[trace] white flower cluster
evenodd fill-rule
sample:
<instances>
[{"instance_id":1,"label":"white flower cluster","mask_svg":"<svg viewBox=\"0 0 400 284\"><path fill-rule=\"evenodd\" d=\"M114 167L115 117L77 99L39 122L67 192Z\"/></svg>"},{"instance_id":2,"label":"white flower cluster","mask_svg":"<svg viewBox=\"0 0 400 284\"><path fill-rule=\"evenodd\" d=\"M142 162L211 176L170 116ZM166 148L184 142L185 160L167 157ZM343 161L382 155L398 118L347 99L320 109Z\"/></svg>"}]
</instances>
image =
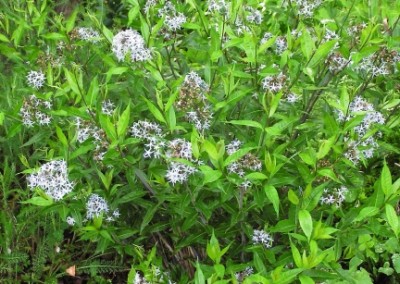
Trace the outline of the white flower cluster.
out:
<instances>
[{"instance_id":1,"label":"white flower cluster","mask_svg":"<svg viewBox=\"0 0 400 284\"><path fill-rule=\"evenodd\" d=\"M351 59L347 59L344 57L338 52L332 52L325 61L326 64L328 64L328 68L331 73L335 74L341 72L347 65L351 64Z\"/></svg>"},{"instance_id":2,"label":"white flower cluster","mask_svg":"<svg viewBox=\"0 0 400 284\"><path fill-rule=\"evenodd\" d=\"M314 13L314 10L319 7L322 3L322 1L320 0L294 0L293 2L297 5L298 11L298 15L300 15L309 18L307 17L312 17Z\"/></svg>"},{"instance_id":3,"label":"white flower cluster","mask_svg":"<svg viewBox=\"0 0 400 284\"><path fill-rule=\"evenodd\" d=\"M76 117L75 123L77 134L77 142L82 143L90 138L94 138L95 148L95 152L94 159L97 161L102 161L106 152L107 152L109 144L107 140L106 135L103 129L101 129L95 125L92 121L83 120L79 117Z\"/></svg>"},{"instance_id":4,"label":"white flower cluster","mask_svg":"<svg viewBox=\"0 0 400 284\"><path fill-rule=\"evenodd\" d=\"M158 1L156 0L147 0L145 5L144 10L145 14L148 14L151 8L155 6L155 4L156 6Z\"/></svg>"},{"instance_id":5,"label":"white flower cluster","mask_svg":"<svg viewBox=\"0 0 400 284\"><path fill-rule=\"evenodd\" d=\"M175 139L166 143L161 127L158 124L146 121L139 121L134 123L131 129L132 136L146 141L144 153L144 158L159 158L164 156L168 164L168 169L166 175L166 179L174 185L177 183L182 183L186 181L190 175L196 172L198 170L190 164L197 161L193 157L191 143L183 139ZM187 163L179 161L179 159L187 161Z\"/></svg>"},{"instance_id":6,"label":"white flower cluster","mask_svg":"<svg viewBox=\"0 0 400 284\"><path fill-rule=\"evenodd\" d=\"M363 30L367 27L367 24L363 23L360 24L354 25L353 25L348 28L347 31L348 36L349 36L357 40L359 39L362 31Z\"/></svg>"},{"instance_id":7,"label":"white flower cluster","mask_svg":"<svg viewBox=\"0 0 400 284\"><path fill-rule=\"evenodd\" d=\"M67 163L63 160L54 160L42 165L37 173L33 173L27 177L28 186L32 191L37 187L41 188L47 195L56 201L62 200L61 199L73 190L74 184L69 180L67 170Z\"/></svg>"},{"instance_id":8,"label":"white flower cluster","mask_svg":"<svg viewBox=\"0 0 400 284\"><path fill-rule=\"evenodd\" d=\"M280 55L285 51L286 51L288 47L286 38L284 36L280 36L276 38L275 45L275 53L279 55Z\"/></svg>"},{"instance_id":9,"label":"white flower cluster","mask_svg":"<svg viewBox=\"0 0 400 284\"><path fill-rule=\"evenodd\" d=\"M263 37L260 42L261 45L265 43L274 36L273 35L273 34L269 32L265 32L267 33L264 33Z\"/></svg>"},{"instance_id":10,"label":"white flower cluster","mask_svg":"<svg viewBox=\"0 0 400 284\"><path fill-rule=\"evenodd\" d=\"M271 248L273 243L273 239L271 235L265 231L263 230L254 230L252 237L253 244L261 244L266 248Z\"/></svg>"},{"instance_id":11,"label":"white flower cluster","mask_svg":"<svg viewBox=\"0 0 400 284\"><path fill-rule=\"evenodd\" d=\"M225 0L209 0L208 3L208 11L210 12L214 12L218 13L222 15L227 15L229 11L229 8Z\"/></svg>"},{"instance_id":12,"label":"white flower cluster","mask_svg":"<svg viewBox=\"0 0 400 284\"><path fill-rule=\"evenodd\" d=\"M75 225L76 221L73 217L69 216L68 216L66 220L66 221L68 225L73 226Z\"/></svg>"},{"instance_id":13,"label":"white flower cluster","mask_svg":"<svg viewBox=\"0 0 400 284\"><path fill-rule=\"evenodd\" d=\"M367 134L367 132L372 129L374 125L379 124L384 124L385 120L384 116L379 112L375 110L373 105L358 95L350 104L348 113L346 114L339 110L337 112L339 121L347 121L356 116L361 114L365 115L361 123L354 128L354 130L357 135L358 136L356 140L348 139L348 149L346 153L345 152L345 157L352 161L356 165L361 158L361 152L365 158L372 158L374 151L378 146L373 135L365 139L362 138Z\"/></svg>"},{"instance_id":14,"label":"white flower cluster","mask_svg":"<svg viewBox=\"0 0 400 284\"><path fill-rule=\"evenodd\" d=\"M96 43L100 41L101 39L99 32L96 31L92 28L78 27L76 30L78 36L81 40L88 41L94 43Z\"/></svg>"},{"instance_id":15,"label":"white flower cluster","mask_svg":"<svg viewBox=\"0 0 400 284\"><path fill-rule=\"evenodd\" d=\"M293 93L290 93L286 95L286 100L287 102L292 104L293 103L297 102L301 97L300 96Z\"/></svg>"},{"instance_id":16,"label":"white flower cluster","mask_svg":"<svg viewBox=\"0 0 400 284\"><path fill-rule=\"evenodd\" d=\"M236 32L237 35L241 35L251 31L249 27L247 25L243 24L243 22L240 17L237 17L234 24Z\"/></svg>"},{"instance_id":17,"label":"white flower cluster","mask_svg":"<svg viewBox=\"0 0 400 284\"><path fill-rule=\"evenodd\" d=\"M102 107L101 112L106 115L108 116L112 116L113 112L114 114L115 107L114 103L112 101L108 100L102 102Z\"/></svg>"},{"instance_id":18,"label":"white flower cluster","mask_svg":"<svg viewBox=\"0 0 400 284\"><path fill-rule=\"evenodd\" d=\"M114 54L115 54L119 61L125 60L126 56L129 55L132 61L136 62L137 61L145 61L151 59L151 54L150 49L146 48L144 38L136 31L131 29L127 29L129 30L122 31L115 35L112 42L112 50Z\"/></svg>"},{"instance_id":19,"label":"white flower cluster","mask_svg":"<svg viewBox=\"0 0 400 284\"><path fill-rule=\"evenodd\" d=\"M41 110L46 109L51 109L52 105L51 101L46 101L38 98L34 95L31 95L28 99L24 100L23 104L19 112L22 118L22 122L24 126L31 127L36 124L41 125L49 125L51 121L51 116L46 114Z\"/></svg>"},{"instance_id":20,"label":"white flower cluster","mask_svg":"<svg viewBox=\"0 0 400 284\"><path fill-rule=\"evenodd\" d=\"M196 72L191 72L186 75L184 82L181 87L178 100L176 102L177 109L185 111L188 121L194 125L197 130L203 131L209 128L211 123L212 116L212 112L211 107L207 102L205 94L209 89L209 87L201 78Z\"/></svg>"},{"instance_id":21,"label":"white flower cluster","mask_svg":"<svg viewBox=\"0 0 400 284\"><path fill-rule=\"evenodd\" d=\"M400 60L400 53L394 50L389 50L386 48L381 48L380 50L362 59L358 64L355 69L362 74L369 74L374 77L381 75L389 75L397 71L396 67Z\"/></svg>"},{"instance_id":22,"label":"white flower cluster","mask_svg":"<svg viewBox=\"0 0 400 284\"><path fill-rule=\"evenodd\" d=\"M167 180L173 184L177 183L182 183L186 181L190 175L196 172L197 170L195 167L185 163L172 160L175 159L181 159L185 160L189 162L193 162L195 161L192 155L192 150L191 143L183 139L178 138L173 140L169 142L167 151L166 156L169 161L168 169L166 175Z\"/></svg>"},{"instance_id":23,"label":"white flower cluster","mask_svg":"<svg viewBox=\"0 0 400 284\"><path fill-rule=\"evenodd\" d=\"M139 272L136 272L134 282L131 284L149 284L151 283L147 282L144 276L141 276Z\"/></svg>"},{"instance_id":24,"label":"white flower cluster","mask_svg":"<svg viewBox=\"0 0 400 284\"><path fill-rule=\"evenodd\" d=\"M285 36L278 36L275 41L274 46L273 44L274 51L277 55L281 55L284 51L286 51L288 47L287 40ZM267 42L267 41L273 37L273 34L269 32L265 32L263 37L260 41L261 46L262 45Z\"/></svg>"},{"instance_id":25,"label":"white flower cluster","mask_svg":"<svg viewBox=\"0 0 400 284\"><path fill-rule=\"evenodd\" d=\"M177 12L175 7L170 1L166 1L163 8L161 8L158 12L159 17L165 17L165 21L164 22L166 26L169 31L175 32L182 27L182 26L186 21L186 17L183 13L179 13Z\"/></svg>"},{"instance_id":26,"label":"white flower cluster","mask_svg":"<svg viewBox=\"0 0 400 284\"><path fill-rule=\"evenodd\" d=\"M287 80L287 77L281 72L280 74L276 75L269 76L265 77L262 81L262 85L263 89L264 89L271 92L276 93L282 90L284 87Z\"/></svg>"},{"instance_id":27,"label":"white flower cluster","mask_svg":"<svg viewBox=\"0 0 400 284\"><path fill-rule=\"evenodd\" d=\"M87 212L86 217L89 220L96 218L94 217L98 217L102 214L106 214L105 215L110 211L109 208L108 204L105 199L96 194L91 194L86 204L86 208Z\"/></svg>"},{"instance_id":28,"label":"white flower cluster","mask_svg":"<svg viewBox=\"0 0 400 284\"><path fill-rule=\"evenodd\" d=\"M236 272L235 275L236 280L240 283L246 279L246 277L250 276L250 275L254 274L254 270L253 267L249 267L251 266L247 267L246 266L245 270L244 270L240 272Z\"/></svg>"},{"instance_id":29,"label":"white flower cluster","mask_svg":"<svg viewBox=\"0 0 400 284\"><path fill-rule=\"evenodd\" d=\"M242 142L240 140L236 139L235 138L232 142L227 145L226 146L226 151L228 155L231 155L239 150L241 145L242 145Z\"/></svg>"},{"instance_id":30,"label":"white flower cluster","mask_svg":"<svg viewBox=\"0 0 400 284\"><path fill-rule=\"evenodd\" d=\"M246 20L250 23L258 25L260 25L263 19L263 15L262 14L259 10L255 9L252 7L249 6L245 8L249 13L246 18Z\"/></svg>"},{"instance_id":31,"label":"white flower cluster","mask_svg":"<svg viewBox=\"0 0 400 284\"><path fill-rule=\"evenodd\" d=\"M334 188L333 190L325 189L324 188L324 193L320 200L321 204L334 205L339 208L345 200L345 196L348 192L348 188L344 186L339 187L341 188Z\"/></svg>"},{"instance_id":32,"label":"white flower cluster","mask_svg":"<svg viewBox=\"0 0 400 284\"><path fill-rule=\"evenodd\" d=\"M131 128L131 133L133 137L141 139L146 141L144 154L144 158L160 158L163 152L163 150L166 144L163 138L162 130L159 124L151 122L145 121L138 121L133 124Z\"/></svg>"},{"instance_id":33,"label":"white flower cluster","mask_svg":"<svg viewBox=\"0 0 400 284\"><path fill-rule=\"evenodd\" d=\"M229 164L227 168L229 173L235 173L243 178L245 175L245 171L248 170L254 171L258 171L262 169L262 164L260 160L254 154L248 153L236 161ZM237 151L238 151L242 143L236 139L229 143L226 147L226 151L228 155L231 155ZM246 180L240 185L246 188L250 187L249 181Z\"/></svg>"},{"instance_id":34,"label":"white flower cluster","mask_svg":"<svg viewBox=\"0 0 400 284\"><path fill-rule=\"evenodd\" d=\"M41 88L44 84L45 80L45 76L43 72L39 71L30 71L26 77L29 86L30 86L36 89L37 89Z\"/></svg>"}]
</instances>

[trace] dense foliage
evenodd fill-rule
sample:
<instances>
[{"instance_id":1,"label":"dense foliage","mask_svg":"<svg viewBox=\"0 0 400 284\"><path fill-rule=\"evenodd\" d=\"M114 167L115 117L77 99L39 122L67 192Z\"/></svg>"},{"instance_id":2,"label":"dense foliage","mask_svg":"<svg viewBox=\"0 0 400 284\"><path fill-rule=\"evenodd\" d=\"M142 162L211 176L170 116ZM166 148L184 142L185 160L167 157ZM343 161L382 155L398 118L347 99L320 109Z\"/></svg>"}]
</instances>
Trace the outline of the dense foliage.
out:
<instances>
[{"instance_id":1,"label":"dense foliage","mask_svg":"<svg viewBox=\"0 0 400 284\"><path fill-rule=\"evenodd\" d=\"M354 0L185 0L58 1L0 0L0 158L0 233L0 275L2 283L280 283L400 283L399 207L400 193L400 90L399 69L400 53L400 1Z\"/></svg>"}]
</instances>

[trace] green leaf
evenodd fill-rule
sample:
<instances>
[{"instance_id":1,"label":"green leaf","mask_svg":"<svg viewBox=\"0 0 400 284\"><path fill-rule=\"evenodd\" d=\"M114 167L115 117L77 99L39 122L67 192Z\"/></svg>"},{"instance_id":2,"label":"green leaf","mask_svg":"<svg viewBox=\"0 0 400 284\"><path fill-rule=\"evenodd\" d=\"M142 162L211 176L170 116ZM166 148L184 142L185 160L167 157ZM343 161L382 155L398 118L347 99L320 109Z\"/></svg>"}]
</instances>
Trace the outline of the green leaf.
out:
<instances>
[{"instance_id":1,"label":"green leaf","mask_svg":"<svg viewBox=\"0 0 400 284\"><path fill-rule=\"evenodd\" d=\"M210 258L212 260L217 264L219 264L220 260L220 246L218 240L215 236L214 231L213 232L211 238L208 244L207 245L206 250L207 254Z\"/></svg>"},{"instance_id":2,"label":"green leaf","mask_svg":"<svg viewBox=\"0 0 400 284\"><path fill-rule=\"evenodd\" d=\"M157 120L166 124L166 121L163 115L159 109L150 101L143 97L147 105L149 110Z\"/></svg>"},{"instance_id":3,"label":"green leaf","mask_svg":"<svg viewBox=\"0 0 400 284\"><path fill-rule=\"evenodd\" d=\"M278 193L275 187L271 185L266 185L264 188L264 190L269 200L271 201L278 218L279 218L279 209L280 201Z\"/></svg>"},{"instance_id":4,"label":"green leaf","mask_svg":"<svg viewBox=\"0 0 400 284\"><path fill-rule=\"evenodd\" d=\"M93 149L94 149L95 145L91 143L90 143L86 145L82 145L77 149L73 152L71 153L70 158L72 160L84 154Z\"/></svg>"},{"instance_id":5,"label":"green leaf","mask_svg":"<svg viewBox=\"0 0 400 284\"><path fill-rule=\"evenodd\" d=\"M274 95L273 96L270 107L269 113L269 117L271 117L273 116L275 112L278 107L280 100L283 94L283 92L279 92L278 94Z\"/></svg>"},{"instance_id":6,"label":"green leaf","mask_svg":"<svg viewBox=\"0 0 400 284\"><path fill-rule=\"evenodd\" d=\"M118 137L125 137L127 129L129 124L130 116L130 106L128 103L128 105L124 111L121 115L117 123L117 131Z\"/></svg>"},{"instance_id":7,"label":"green leaf","mask_svg":"<svg viewBox=\"0 0 400 284\"><path fill-rule=\"evenodd\" d=\"M300 43L301 43L301 49L303 54L307 60L310 60L312 53L315 48L315 45L308 30L307 29L303 29Z\"/></svg>"},{"instance_id":8,"label":"green leaf","mask_svg":"<svg viewBox=\"0 0 400 284\"><path fill-rule=\"evenodd\" d=\"M398 236L399 228L399 222L398 217L395 210L392 205L388 204L385 204L385 211L387 220L391 228L397 237Z\"/></svg>"},{"instance_id":9,"label":"green leaf","mask_svg":"<svg viewBox=\"0 0 400 284\"><path fill-rule=\"evenodd\" d=\"M9 40L5 35L1 34L0 35L0 41L7 42L8 44Z\"/></svg>"},{"instance_id":10,"label":"green leaf","mask_svg":"<svg viewBox=\"0 0 400 284\"><path fill-rule=\"evenodd\" d=\"M53 200L49 198L47 199L43 197L37 196L35 197L31 197L33 198L20 202L23 204L31 204L39 206L48 206L53 204Z\"/></svg>"},{"instance_id":11,"label":"green leaf","mask_svg":"<svg viewBox=\"0 0 400 284\"><path fill-rule=\"evenodd\" d=\"M393 194L392 189L393 188L392 183L392 179L390 171L388 167L387 166L386 162L385 162L382 170L380 179L381 185L382 190L386 197L386 198Z\"/></svg>"},{"instance_id":12,"label":"green leaf","mask_svg":"<svg viewBox=\"0 0 400 284\"><path fill-rule=\"evenodd\" d=\"M195 279L195 284L206 284L204 275L202 270L200 266L200 264L197 260L196 265Z\"/></svg>"},{"instance_id":13,"label":"green leaf","mask_svg":"<svg viewBox=\"0 0 400 284\"><path fill-rule=\"evenodd\" d=\"M134 1L130 1L130 5L131 4L134 6L129 10L128 15L128 26L130 26L135 19L136 19L138 14L140 11L140 6L137 1L138 0L132 0Z\"/></svg>"},{"instance_id":14,"label":"green leaf","mask_svg":"<svg viewBox=\"0 0 400 284\"><path fill-rule=\"evenodd\" d=\"M314 167L315 167L316 161L316 155L314 150L310 148L304 151L299 154L300 158L308 165Z\"/></svg>"},{"instance_id":15,"label":"green leaf","mask_svg":"<svg viewBox=\"0 0 400 284\"><path fill-rule=\"evenodd\" d=\"M288 194L288 198L291 203L295 205L298 205L299 203L299 198L298 198L296 193L291 189L289 189Z\"/></svg>"},{"instance_id":16,"label":"green leaf","mask_svg":"<svg viewBox=\"0 0 400 284\"><path fill-rule=\"evenodd\" d=\"M254 252L253 257L253 261L256 269L259 273L263 273L267 271L267 270L262 259L258 253L256 252Z\"/></svg>"},{"instance_id":17,"label":"green leaf","mask_svg":"<svg viewBox=\"0 0 400 284\"><path fill-rule=\"evenodd\" d=\"M214 144L207 140L206 139L203 143L204 150L207 152L210 158L216 161L218 161L219 157L219 155L215 145Z\"/></svg>"},{"instance_id":18,"label":"green leaf","mask_svg":"<svg viewBox=\"0 0 400 284\"><path fill-rule=\"evenodd\" d=\"M168 114L168 121L169 129L171 132L174 131L174 130L176 126L176 116L175 111L173 107L170 107L167 112Z\"/></svg>"},{"instance_id":19,"label":"green leaf","mask_svg":"<svg viewBox=\"0 0 400 284\"><path fill-rule=\"evenodd\" d=\"M66 22L66 31L67 33L71 32L75 25L75 21L79 10L78 8L75 8L71 15Z\"/></svg>"},{"instance_id":20,"label":"green leaf","mask_svg":"<svg viewBox=\"0 0 400 284\"><path fill-rule=\"evenodd\" d=\"M260 129L263 129L262 125L258 122L250 120L232 120L227 122L228 123L236 125L240 125L245 126L252 127Z\"/></svg>"},{"instance_id":21,"label":"green leaf","mask_svg":"<svg viewBox=\"0 0 400 284\"><path fill-rule=\"evenodd\" d=\"M99 85L97 76L95 76L92 80L91 82L85 98L86 102L88 105L89 106L94 106L96 99L98 95L99 89Z\"/></svg>"},{"instance_id":22,"label":"green leaf","mask_svg":"<svg viewBox=\"0 0 400 284\"><path fill-rule=\"evenodd\" d=\"M337 41L338 40L333 40L326 42L319 46L314 55L310 60L308 67L312 68L318 65L321 60L325 59L325 58L332 50Z\"/></svg>"},{"instance_id":23,"label":"green leaf","mask_svg":"<svg viewBox=\"0 0 400 284\"><path fill-rule=\"evenodd\" d=\"M334 172L331 168L325 168L318 170L318 174L322 176L330 178L330 179L339 183L340 183L340 181L336 176Z\"/></svg>"},{"instance_id":24,"label":"green leaf","mask_svg":"<svg viewBox=\"0 0 400 284\"><path fill-rule=\"evenodd\" d=\"M114 124L110 121L110 117L106 115L101 114L100 116L99 114L99 121L102 128L105 132L108 138L110 138L113 142L117 140L117 136L116 131Z\"/></svg>"},{"instance_id":25,"label":"green leaf","mask_svg":"<svg viewBox=\"0 0 400 284\"><path fill-rule=\"evenodd\" d=\"M292 254L292 255L294 262L297 267L302 268L303 266L303 264L301 256L299 251L295 245L291 242L290 243Z\"/></svg>"},{"instance_id":26,"label":"green leaf","mask_svg":"<svg viewBox=\"0 0 400 284\"><path fill-rule=\"evenodd\" d=\"M204 176L203 184L205 184L213 182L217 180L222 176L222 172L219 170L215 170L208 166L204 165L200 166L200 168L201 172L205 175Z\"/></svg>"},{"instance_id":27,"label":"green leaf","mask_svg":"<svg viewBox=\"0 0 400 284\"><path fill-rule=\"evenodd\" d=\"M330 151L335 141L336 137L334 136L327 140L323 140L320 145L317 155L317 159L319 160L325 157Z\"/></svg>"},{"instance_id":28,"label":"green leaf","mask_svg":"<svg viewBox=\"0 0 400 284\"><path fill-rule=\"evenodd\" d=\"M284 219L286 220L281 220L273 227L268 230L272 233L276 232L283 233L287 233L295 230L296 227L293 221L288 219Z\"/></svg>"},{"instance_id":29,"label":"green leaf","mask_svg":"<svg viewBox=\"0 0 400 284\"><path fill-rule=\"evenodd\" d=\"M379 208L375 207L366 207L362 209L358 215L352 222L356 222L361 221L369 217L375 216L375 215L379 213Z\"/></svg>"},{"instance_id":30,"label":"green leaf","mask_svg":"<svg viewBox=\"0 0 400 284\"><path fill-rule=\"evenodd\" d=\"M140 233L144 232L143 231L147 226L153 218L154 214L156 213L158 209L161 204L161 203L156 204L158 205L153 206L150 208L146 208L146 210L147 210L145 215L143 218L140 228Z\"/></svg>"},{"instance_id":31,"label":"green leaf","mask_svg":"<svg viewBox=\"0 0 400 284\"><path fill-rule=\"evenodd\" d=\"M255 172L251 173L245 176L247 178L245 179L252 180L263 180L268 179L268 175L267 177L265 174L258 172Z\"/></svg>"},{"instance_id":32,"label":"green leaf","mask_svg":"<svg viewBox=\"0 0 400 284\"><path fill-rule=\"evenodd\" d=\"M300 226L302 229L308 240L310 241L311 235L312 235L313 225L311 214L306 210L303 209L299 211L298 215Z\"/></svg>"},{"instance_id":33,"label":"green leaf","mask_svg":"<svg viewBox=\"0 0 400 284\"><path fill-rule=\"evenodd\" d=\"M74 74L67 69L65 68L63 68L66 79L67 79L68 85L71 89L76 95L81 96L81 92Z\"/></svg>"},{"instance_id":34,"label":"green leaf","mask_svg":"<svg viewBox=\"0 0 400 284\"><path fill-rule=\"evenodd\" d=\"M68 141L61 128L57 126L56 127L56 133L59 140L65 147L68 147Z\"/></svg>"},{"instance_id":35,"label":"green leaf","mask_svg":"<svg viewBox=\"0 0 400 284\"><path fill-rule=\"evenodd\" d=\"M315 284L314 280L310 277L305 275L301 275L300 274L299 279L301 283L302 284Z\"/></svg>"}]
</instances>

